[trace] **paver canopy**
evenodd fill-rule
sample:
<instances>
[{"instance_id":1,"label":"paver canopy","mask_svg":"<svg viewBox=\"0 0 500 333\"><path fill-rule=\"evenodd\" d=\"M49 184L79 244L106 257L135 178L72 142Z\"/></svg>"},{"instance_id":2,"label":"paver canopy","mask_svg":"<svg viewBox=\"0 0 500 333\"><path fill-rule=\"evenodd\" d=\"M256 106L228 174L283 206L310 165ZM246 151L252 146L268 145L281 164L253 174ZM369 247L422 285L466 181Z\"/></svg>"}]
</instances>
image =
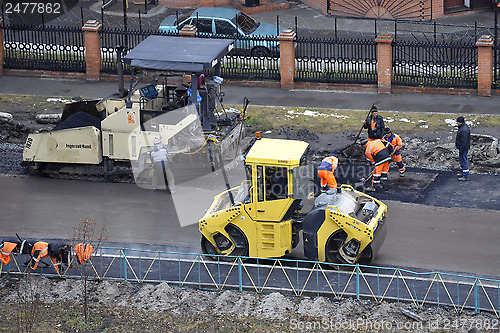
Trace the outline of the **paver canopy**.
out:
<instances>
[{"instance_id":1,"label":"paver canopy","mask_svg":"<svg viewBox=\"0 0 500 333\"><path fill-rule=\"evenodd\" d=\"M124 58L124 63L133 67L154 70L190 73L201 73L205 70L215 67L221 60L226 55L234 48L234 41L227 39L209 39L182 37L164 36L149 36L129 52Z\"/></svg>"}]
</instances>

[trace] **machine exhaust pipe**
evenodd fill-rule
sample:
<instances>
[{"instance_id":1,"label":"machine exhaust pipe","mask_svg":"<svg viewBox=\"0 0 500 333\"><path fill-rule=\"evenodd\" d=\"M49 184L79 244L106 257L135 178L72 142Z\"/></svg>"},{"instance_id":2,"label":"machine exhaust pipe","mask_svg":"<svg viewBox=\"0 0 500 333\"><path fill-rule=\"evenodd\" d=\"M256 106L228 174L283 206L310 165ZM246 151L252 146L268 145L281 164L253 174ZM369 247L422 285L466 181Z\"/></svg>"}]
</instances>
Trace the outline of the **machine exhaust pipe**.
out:
<instances>
[{"instance_id":1,"label":"machine exhaust pipe","mask_svg":"<svg viewBox=\"0 0 500 333\"><path fill-rule=\"evenodd\" d=\"M127 94L124 87L124 76L123 69L122 54L124 50L124 46L118 46L117 49L117 62L118 82L118 89L119 97L122 98L126 96Z\"/></svg>"}]
</instances>

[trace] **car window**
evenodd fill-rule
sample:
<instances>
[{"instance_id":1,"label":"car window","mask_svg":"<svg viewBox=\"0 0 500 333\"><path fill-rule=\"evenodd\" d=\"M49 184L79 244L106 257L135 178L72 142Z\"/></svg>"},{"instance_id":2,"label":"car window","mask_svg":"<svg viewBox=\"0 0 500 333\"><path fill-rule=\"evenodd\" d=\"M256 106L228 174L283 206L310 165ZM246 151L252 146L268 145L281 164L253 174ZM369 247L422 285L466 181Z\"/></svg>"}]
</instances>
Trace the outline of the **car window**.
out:
<instances>
[{"instance_id":1,"label":"car window","mask_svg":"<svg viewBox=\"0 0 500 333\"><path fill-rule=\"evenodd\" d=\"M197 27L197 31L200 33L212 33L212 19L202 18L194 18L193 21L193 25Z\"/></svg>"},{"instance_id":2,"label":"car window","mask_svg":"<svg viewBox=\"0 0 500 333\"><path fill-rule=\"evenodd\" d=\"M260 24L259 22L255 20L251 17L243 13L240 13L236 15L236 17L231 21L237 25L246 35L250 34L258 28Z\"/></svg>"},{"instance_id":3,"label":"car window","mask_svg":"<svg viewBox=\"0 0 500 333\"><path fill-rule=\"evenodd\" d=\"M180 23L177 27L178 30L181 30L185 25L190 24L191 24L192 18L190 18Z\"/></svg>"},{"instance_id":4,"label":"car window","mask_svg":"<svg viewBox=\"0 0 500 333\"><path fill-rule=\"evenodd\" d=\"M215 19L215 24L216 32L217 34L228 35L234 35L238 32L236 28L231 22L223 20L217 19Z\"/></svg>"}]
</instances>

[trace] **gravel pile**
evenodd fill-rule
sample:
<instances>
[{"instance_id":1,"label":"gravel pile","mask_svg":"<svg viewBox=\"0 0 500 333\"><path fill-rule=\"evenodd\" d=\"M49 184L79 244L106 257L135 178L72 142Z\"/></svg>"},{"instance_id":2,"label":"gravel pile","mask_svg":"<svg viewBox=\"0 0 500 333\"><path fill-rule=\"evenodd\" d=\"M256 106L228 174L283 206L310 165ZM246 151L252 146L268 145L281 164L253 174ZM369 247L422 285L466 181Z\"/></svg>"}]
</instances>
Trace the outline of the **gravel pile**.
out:
<instances>
[{"instance_id":1,"label":"gravel pile","mask_svg":"<svg viewBox=\"0 0 500 333\"><path fill-rule=\"evenodd\" d=\"M22 157L24 146L23 144L4 143L0 143L0 174L11 175L27 175L27 169L21 166Z\"/></svg>"},{"instance_id":2,"label":"gravel pile","mask_svg":"<svg viewBox=\"0 0 500 333\"><path fill-rule=\"evenodd\" d=\"M417 310L412 303L394 303L384 302L378 303L371 301L344 298L340 301L324 297L297 297L285 296L279 293L263 294L248 292L223 291L219 292L197 291L169 286L166 282L157 285L145 284L138 285L127 282L101 281L89 281L88 285L90 305L97 305L128 308L135 308L153 313L170 313L181 316L217 316L237 318L252 317L259 319L282 322L289 330L298 332L327 331L418 332L440 331L453 332L483 332L485 327L498 327L498 319L492 314L485 313L477 314L464 309L458 316L453 308L441 307L425 307ZM66 302L77 305L82 303L83 282L78 280L50 279L39 276L20 278L16 276L0 278L0 288L4 302L13 304L19 301L19 295L36 295L47 304Z\"/></svg>"}]
</instances>

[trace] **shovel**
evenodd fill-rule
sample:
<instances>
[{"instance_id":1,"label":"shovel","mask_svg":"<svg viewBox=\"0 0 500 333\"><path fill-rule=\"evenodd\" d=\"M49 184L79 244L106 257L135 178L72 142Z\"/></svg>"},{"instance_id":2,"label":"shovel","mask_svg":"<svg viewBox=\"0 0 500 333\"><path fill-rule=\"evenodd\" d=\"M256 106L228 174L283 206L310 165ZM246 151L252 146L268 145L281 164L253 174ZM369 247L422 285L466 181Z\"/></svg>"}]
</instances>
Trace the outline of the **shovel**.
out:
<instances>
[{"instance_id":1,"label":"shovel","mask_svg":"<svg viewBox=\"0 0 500 333\"><path fill-rule=\"evenodd\" d=\"M352 148L356 143L359 138L362 131L364 127L364 124L368 118L374 108L376 108L375 103L374 103L366 116L362 126L361 127L356 137L354 142L350 146L343 150L342 151L343 155L348 159L350 164L352 164L353 163L351 158L350 157L350 156L352 152ZM349 150L349 153L346 153L346 150Z\"/></svg>"}]
</instances>

